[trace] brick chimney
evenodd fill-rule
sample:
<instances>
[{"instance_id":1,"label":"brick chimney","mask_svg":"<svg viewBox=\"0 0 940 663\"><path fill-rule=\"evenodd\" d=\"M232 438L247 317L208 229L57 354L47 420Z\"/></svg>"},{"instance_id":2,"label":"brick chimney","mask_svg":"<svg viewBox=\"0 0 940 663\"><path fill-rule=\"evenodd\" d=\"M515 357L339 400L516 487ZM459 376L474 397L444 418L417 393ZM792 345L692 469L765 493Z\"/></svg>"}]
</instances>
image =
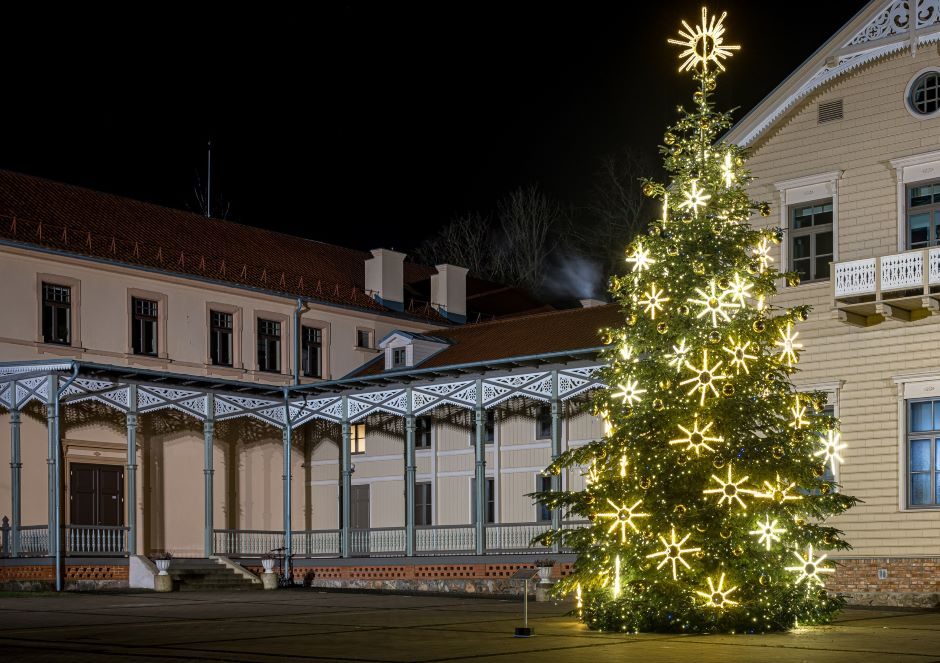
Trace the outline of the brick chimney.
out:
<instances>
[{"instance_id":1,"label":"brick chimney","mask_svg":"<svg viewBox=\"0 0 940 663\"><path fill-rule=\"evenodd\" d=\"M449 264L436 265L437 273L431 276L431 299L432 305L442 316L451 321L459 323L465 323L467 319L467 308L466 277L469 269Z\"/></svg>"},{"instance_id":2,"label":"brick chimney","mask_svg":"<svg viewBox=\"0 0 940 663\"><path fill-rule=\"evenodd\" d=\"M365 261L365 289L377 302L388 308L398 311L404 311L403 280L403 263L405 254L386 249L373 249L371 252L373 256Z\"/></svg>"}]
</instances>

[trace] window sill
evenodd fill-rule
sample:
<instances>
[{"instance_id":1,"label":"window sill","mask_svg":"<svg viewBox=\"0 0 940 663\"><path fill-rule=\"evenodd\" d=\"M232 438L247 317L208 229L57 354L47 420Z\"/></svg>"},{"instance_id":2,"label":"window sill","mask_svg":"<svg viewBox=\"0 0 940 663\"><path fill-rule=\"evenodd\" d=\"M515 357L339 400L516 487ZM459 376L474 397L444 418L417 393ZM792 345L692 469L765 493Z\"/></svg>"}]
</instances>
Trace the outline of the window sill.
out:
<instances>
[{"instance_id":1,"label":"window sill","mask_svg":"<svg viewBox=\"0 0 940 663\"><path fill-rule=\"evenodd\" d=\"M222 366L207 364L205 368L205 372L207 376L232 377L242 377L247 371L243 368L232 367L226 366Z\"/></svg>"},{"instance_id":2,"label":"window sill","mask_svg":"<svg viewBox=\"0 0 940 663\"><path fill-rule=\"evenodd\" d=\"M818 279L811 281L801 281L797 286L786 285L786 289L791 289L807 287L818 286L831 286L831 279Z\"/></svg>"},{"instance_id":3,"label":"window sill","mask_svg":"<svg viewBox=\"0 0 940 663\"><path fill-rule=\"evenodd\" d=\"M254 370L252 371L245 371L243 374L256 381L262 382L267 381L271 381L283 384L289 383L292 379L292 375L290 374Z\"/></svg>"},{"instance_id":4,"label":"window sill","mask_svg":"<svg viewBox=\"0 0 940 663\"><path fill-rule=\"evenodd\" d=\"M75 357L81 357L86 350L85 348L77 346L40 342L36 342L35 346L40 354L51 354L60 356Z\"/></svg>"},{"instance_id":5,"label":"window sill","mask_svg":"<svg viewBox=\"0 0 940 663\"><path fill-rule=\"evenodd\" d=\"M373 348L358 346L354 346L353 350L367 353L374 354L378 354L381 350L378 348Z\"/></svg>"},{"instance_id":6,"label":"window sill","mask_svg":"<svg viewBox=\"0 0 940 663\"><path fill-rule=\"evenodd\" d=\"M141 366L165 368L173 361L165 356L158 356L140 355L126 352L125 357L129 365L137 365Z\"/></svg>"}]
</instances>

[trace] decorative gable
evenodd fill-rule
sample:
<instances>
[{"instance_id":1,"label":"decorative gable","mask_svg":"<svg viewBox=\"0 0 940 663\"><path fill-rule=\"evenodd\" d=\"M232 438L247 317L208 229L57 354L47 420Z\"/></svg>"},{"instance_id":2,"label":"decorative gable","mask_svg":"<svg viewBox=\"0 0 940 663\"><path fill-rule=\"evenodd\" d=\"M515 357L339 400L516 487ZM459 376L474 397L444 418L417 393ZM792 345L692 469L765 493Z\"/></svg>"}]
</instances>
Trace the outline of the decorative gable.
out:
<instances>
[{"instance_id":1,"label":"decorative gable","mask_svg":"<svg viewBox=\"0 0 940 663\"><path fill-rule=\"evenodd\" d=\"M447 341L431 336L400 331L395 331L386 336L379 344L379 348L384 351L384 362L385 370L399 370L417 366L426 359L441 351L451 344Z\"/></svg>"}]
</instances>

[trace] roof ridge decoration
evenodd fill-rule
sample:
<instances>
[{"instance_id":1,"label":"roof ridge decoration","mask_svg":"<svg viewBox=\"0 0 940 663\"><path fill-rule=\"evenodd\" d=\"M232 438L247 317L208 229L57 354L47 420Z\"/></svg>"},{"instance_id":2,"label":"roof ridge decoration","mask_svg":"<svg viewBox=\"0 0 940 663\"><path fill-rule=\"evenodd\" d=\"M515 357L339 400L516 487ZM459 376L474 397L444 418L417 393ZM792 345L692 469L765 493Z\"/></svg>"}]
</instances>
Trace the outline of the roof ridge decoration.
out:
<instances>
[{"instance_id":1,"label":"roof ridge decoration","mask_svg":"<svg viewBox=\"0 0 940 663\"><path fill-rule=\"evenodd\" d=\"M940 0L891 0L860 28L851 33L847 39L833 44L836 50L827 52L822 48L805 64L809 64L814 60L820 62L817 69L806 81L769 111L764 118L735 142L746 147L752 143L798 102L825 84L863 65L888 55L910 48L915 54L918 46L940 41ZM911 4L915 4L913 28L911 24Z\"/></svg>"}]
</instances>

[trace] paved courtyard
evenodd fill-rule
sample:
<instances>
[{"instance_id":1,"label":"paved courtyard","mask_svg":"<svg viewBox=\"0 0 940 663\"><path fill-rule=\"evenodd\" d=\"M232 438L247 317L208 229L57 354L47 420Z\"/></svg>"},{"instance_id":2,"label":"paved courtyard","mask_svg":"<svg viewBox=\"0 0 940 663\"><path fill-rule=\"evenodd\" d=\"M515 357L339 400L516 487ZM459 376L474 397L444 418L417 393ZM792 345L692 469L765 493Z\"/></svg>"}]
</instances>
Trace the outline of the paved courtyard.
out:
<instances>
[{"instance_id":1,"label":"paved courtyard","mask_svg":"<svg viewBox=\"0 0 940 663\"><path fill-rule=\"evenodd\" d=\"M529 639L512 638L513 629L522 619L519 602L481 599L346 594L298 591L226 593L14 595L0 595L0 660L6 661L304 661L388 662L409 661L490 661L587 662L624 661L701 663L762 662L940 662L940 612L848 609L833 626L801 629L795 633L764 636L691 636L598 634L590 632L566 615L565 605L530 604L530 621L538 635Z\"/></svg>"}]
</instances>

